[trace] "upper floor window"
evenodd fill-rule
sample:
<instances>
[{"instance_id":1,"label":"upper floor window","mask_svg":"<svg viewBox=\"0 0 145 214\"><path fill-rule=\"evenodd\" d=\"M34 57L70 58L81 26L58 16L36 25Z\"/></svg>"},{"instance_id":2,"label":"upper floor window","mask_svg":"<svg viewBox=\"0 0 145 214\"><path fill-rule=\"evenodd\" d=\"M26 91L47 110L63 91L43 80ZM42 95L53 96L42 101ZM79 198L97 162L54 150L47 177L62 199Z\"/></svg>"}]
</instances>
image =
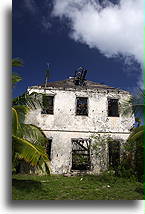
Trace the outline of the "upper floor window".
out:
<instances>
[{"instance_id":1,"label":"upper floor window","mask_svg":"<svg viewBox=\"0 0 145 214\"><path fill-rule=\"evenodd\" d=\"M108 99L108 116L113 117L119 117L118 104L118 99Z\"/></svg>"},{"instance_id":2,"label":"upper floor window","mask_svg":"<svg viewBox=\"0 0 145 214\"><path fill-rule=\"evenodd\" d=\"M76 115L81 115L88 116L88 98L84 97L77 97L76 100L77 98L76 111Z\"/></svg>"},{"instance_id":3,"label":"upper floor window","mask_svg":"<svg viewBox=\"0 0 145 214\"><path fill-rule=\"evenodd\" d=\"M54 108L54 96L43 95L42 100L42 109L41 114L53 114Z\"/></svg>"}]
</instances>

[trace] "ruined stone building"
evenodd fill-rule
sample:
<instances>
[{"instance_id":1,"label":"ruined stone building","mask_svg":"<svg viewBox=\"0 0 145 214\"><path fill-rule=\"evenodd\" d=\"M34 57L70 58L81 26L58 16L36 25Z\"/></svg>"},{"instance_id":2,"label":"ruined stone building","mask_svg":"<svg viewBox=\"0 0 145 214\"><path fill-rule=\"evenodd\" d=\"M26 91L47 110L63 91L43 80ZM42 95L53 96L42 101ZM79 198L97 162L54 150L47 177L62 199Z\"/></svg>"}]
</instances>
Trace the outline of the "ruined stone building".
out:
<instances>
[{"instance_id":1,"label":"ruined stone building","mask_svg":"<svg viewBox=\"0 0 145 214\"><path fill-rule=\"evenodd\" d=\"M99 173L110 166L117 163L116 160L120 160L123 145L130 133L130 129L134 122L134 116L127 116L123 115L121 110L123 101L129 98L129 92L87 80L81 77L82 73L75 76L61 81L49 82L45 85L33 86L28 89L29 93L36 92L41 94L43 107L34 110L29 113L27 120L27 122L36 125L42 129L48 139L48 144L45 146L48 152L48 156L51 162L51 174L61 174L77 172L81 171L94 174ZM113 144L104 142L105 146L104 151L99 149L98 154L93 149L97 139L101 139L108 136L114 140L117 151L113 153ZM105 161L102 165L102 161L100 157L105 158ZM97 136L96 140L93 136Z\"/></svg>"}]
</instances>

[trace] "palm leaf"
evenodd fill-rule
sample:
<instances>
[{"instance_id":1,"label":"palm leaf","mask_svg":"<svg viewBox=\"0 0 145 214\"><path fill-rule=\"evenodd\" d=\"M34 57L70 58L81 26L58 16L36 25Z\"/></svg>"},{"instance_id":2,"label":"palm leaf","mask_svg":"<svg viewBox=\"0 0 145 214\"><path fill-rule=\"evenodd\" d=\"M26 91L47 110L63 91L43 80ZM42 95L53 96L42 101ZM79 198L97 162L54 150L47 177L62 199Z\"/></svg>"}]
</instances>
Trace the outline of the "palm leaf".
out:
<instances>
[{"instance_id":1,"label":"palm leaf","mask_svg":"<svg viewBox=\"0 0 145 214\"><path fill-rule=\"evenodd\" d=\"M128 142L135 142L140 139L143 141L144 131L144 126L139 126L141 127L134 128L128 139Z\"/></svg>"},{"instance_id":2,"label":"palm leaf","mask_svg":"<svg viewBox=\"0 0 145 214\"><path fill-rule=\"evenodd\" d=\"M138 116L138 117L140 116L142 117L144 112L145 106L144 99L145 101L145 90L138 89L136 95L132 96L130 96L130 98L122 103L122 111L123 115L134 114Z\"/></svg>"},{"instance_id":3,"label":"palm leaf","mask_svg":"<svg viewBox=\"0 0 145 214\"><path fill-rule=\"evenodd\" d=\"M29 108L27 106L23 105L15 105L14 104L13 109L17 112L18 118L19 123L24 123L26 116L29 111Z\"/></svg>"},{"instance_id":4,"label":"palm leaf","mask_svg":"<svg viewBox=\"0 0 145 214\"><path fill-rule=\"evenodd\" d=\"M13 88L16 84L16 83L21 81L22 80L21 76L15 73L12 73L12 84Z\"/></svg>"},{"instance_id":5,"label":"palm leaf","mask_svg":"<svg viewBox=\"0 0 145 214\"><path fill-rule=\"evenodd\" d=\"M139 116L143 117L145 106L144 99L145 101L145 90L139 89L138 88L137 93L133 98L133 101L132 106L133 104L134 113L138 115L139 118Z\"/></svg>"},{"instance_id":6,"label":"palm leaf","mask_svg":"<svg viewBox=\"0 0 145 214\"><path fill-rule=\"evenodd\" d=\"M21 124L21 130L23 134L23 138L27 139L28 140L34 144L35 145L44 145L42 146L46 145L46 144L48 141L45 135L42 131L41 128L38 127L34 125L30 124Z\"/></svg>"},{"instance_id":7,"label":"palm leaf","mask_svg":"<svg viewBox=\"0 0 145 214\"><path fill-rule=\"evenodd\" d=\"M33 166L39 166L41 169L44 162L48 169L47 162L48 164L48 158L46 153L45 148L39 145L33 145L32 143L25 139L23 139L19 137L13 135L12 138L13 148L14 152L19 154L19 158L23 159L27 162L28 162Z\"/></svg>"},{"instance_id":8,"label":"palm leaf","mask_svg":"<svg viewBox=\"0 0 145 214\"><path fill-rule=\"evenodd\" d=\"M22 95L18 97L13 99L13 105L26 105L29 109L33 110L34 109L41 108L42 106L41 102L42 94L34 92L30 94L28 93L29 92L25 93Z\"/></svg>"},{"instance_id":9,"label":"palm leaf","mask_svg":"<svg viewBox=\"0 0 145 214\"><path fill-rule=\"evenodd\" d=\"M20 67L24 65L23 61L21 61L23 60L19 58L16 58L12 59L12 66L15 67Z\"/></svg>"},{"instance_id":10,"label":"palm leaf","mask_svg":"<svg viewBox=\"0 0 145 214\"><path fill-rule=\"evenodd\" d=\"M16 134L17 131L19 126L19 123L17 111L13 108L12 109L12 133L15 134Z\"/></svg>"},{"instance_id":11,"label":"palm leaf","mask_svg":"<svg viewBox=\"0 0 145 214\"><path fill-rule=\"evenodd\" d=\"M17 83L22 80L21 76L13 72L12 75L12 86L14 87L16 84ZM21 59L17 58L13 59L12 60L12 66L15 67L19 67L23 66L23 61Z\"/></svg>"}]
</instances>

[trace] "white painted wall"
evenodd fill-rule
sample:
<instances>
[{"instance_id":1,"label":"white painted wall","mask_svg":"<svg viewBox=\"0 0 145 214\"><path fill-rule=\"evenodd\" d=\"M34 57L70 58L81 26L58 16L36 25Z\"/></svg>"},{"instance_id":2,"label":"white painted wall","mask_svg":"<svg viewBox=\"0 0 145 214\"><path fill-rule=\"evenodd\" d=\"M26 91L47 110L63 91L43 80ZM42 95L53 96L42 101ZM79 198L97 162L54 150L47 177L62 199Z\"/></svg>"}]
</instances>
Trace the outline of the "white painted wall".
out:
<instances>
[{"instance_id":1,"label":"white painted wall","mask_svg":"<svg viewBox=\"0 0 145 214\"><path fill-rule=\"evenodd\" d=\"M110 135L114 138L118 139L122 139L124 141L128 138L130 129L134 122L134 116L125 116L121 115L121 113L119 117L108 117L107 114L108 105L107 98L115 98L119 99L120 107L121 110L121 103L130 96L127 92L123 91L119 92L114 90L108 92L107 90L76 90L72 89L66 90L53 89L49 88L45 93L49 95L54 95L54 115L47 115L41 114L41 109L34 110L30 112L26 120L27 123L31 123L40 127L44 132L48 138L52 138L52 150L51 173L56 174L69 173L71 169L72 153L72 145L71 138L89 138L94 134L100 133L103 135ZM76 112L76 97L88 97L88 116L77 116L75 110ZM91 157L92 161L92 169L94 173L99 173L101 168L99 163L95 156L92 153ZM44 93L43 89L35 88L29 88L29 93L36 92L40 93Z\"/></svg>"}]
</instances>

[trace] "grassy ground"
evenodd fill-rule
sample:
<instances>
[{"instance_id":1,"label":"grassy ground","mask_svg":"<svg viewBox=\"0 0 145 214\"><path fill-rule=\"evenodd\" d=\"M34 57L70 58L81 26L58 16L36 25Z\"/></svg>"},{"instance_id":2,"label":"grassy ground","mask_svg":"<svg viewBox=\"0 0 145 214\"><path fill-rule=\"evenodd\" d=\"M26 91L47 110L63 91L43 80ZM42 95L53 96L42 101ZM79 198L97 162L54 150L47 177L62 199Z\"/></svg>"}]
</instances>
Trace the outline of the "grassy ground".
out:
<instances>
[{"instance_id":1,"label":"grassy ground","mask_svg":"<svg viewBox=\"0 0 145 214\"><path fill-rule=\"evenodd\" d=\"M71 177L57 176L41 176L19 175L13 176L12 189L12 199L15 200L143 200L143 184L134 181L128 180L130 179L119 178L107 175L103 176L93 176L91 175Z\"/></svg>"}]
</instances>

